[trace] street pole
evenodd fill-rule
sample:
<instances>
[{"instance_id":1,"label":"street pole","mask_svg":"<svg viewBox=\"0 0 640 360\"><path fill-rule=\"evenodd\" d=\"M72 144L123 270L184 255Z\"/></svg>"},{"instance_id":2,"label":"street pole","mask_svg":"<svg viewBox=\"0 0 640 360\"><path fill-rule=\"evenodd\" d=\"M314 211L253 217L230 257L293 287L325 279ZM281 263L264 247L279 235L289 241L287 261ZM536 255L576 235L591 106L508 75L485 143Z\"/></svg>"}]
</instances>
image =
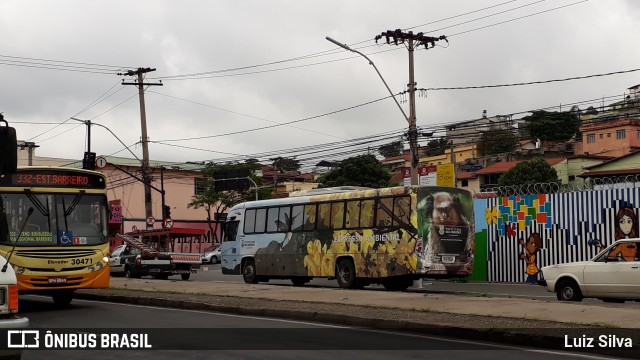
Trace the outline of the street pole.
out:
<instances>
[{"instance_id":1,"label":"street pole","mask_svg":"<svg viewBox=\"0 0 640 360\"><path fill-rule=\"evenodd\" d=\"M408 88L410 103L410 115L408 119L409 124L408 137L411 156L411 185L418 185L418 177L417 168L419 164L419 156L418 152L416 118L415 95L416 84L414 78L414 49L424 44L426 49L435 46L435 42L441 40L447 41L445 36L435 37L425 36L422 32L415 34L411 31L404 33L399 29L393 31L389 30L380 34L375 37L376 42L384 36L387 44L395 43L395 45L407 43L407 47L409 54L409 81Z\"/></svg>"},{"instance_id":2,"label":"street pole","mask_svg":"<svg viewBox=\"0 0 640 360\"><path fill-rule=\"evenodd\" d=\"M400 104L377 68L373 62L367 56L360 52L351 48L345 44L339 42L327 36L326 39L334 44L347 50L358 54L365 58L374 68L403 115L405 119L409 124L409 133L410 149L412 156L412 169L411 173L412 177L411 185L417 185L417 132L415 122L415 105L414 107L415 95L412 104L413 116L408 117ZM413 146L412 143L412 135L413 133ZM415 161L415 167L413 165Z\"/></svg>"},{"instance_id":3,"label":"street pole","mask_svg":"<svg viewBox=\"0 0 640 360\"><path fill-rule=\"evenodd\" d=\"M165 199L164 180L164 171L165 167L161 165L160 169L161 191L161 210L163 223L165 219L166 221L165 206Z\"/></svg>"},{"instance_id":4,"label":"street pole","mask_svg":"<svg viewBox=\"0 0 640 360\"><path fill-rule=\"evenodd\" d=\"M414 65L414 39L410 37L408 49L409 57L409 82L408 86L409 90L409 97L410 107L409 124L408 137L411 156L411 185L418 185L418 177L417 168L419 164L419 159L417 139L416 117L415 94Z\"/></svg>"},{"instance_id":5,"label":"street pole","mask_svg":"<svg viewBox=\"0 0 640 360\"><path fill-rule=\"evenodd\" d=\"M130 76L137 75L137 82L133 83L127 83L123 81L121 85L134 85L138 87L141 119L141 140L143 153L142 166L142 176L144 183L145 213L145 218L153 217L151 191L151 173L149 163L148 138L147 133L146 113L144 95L144 86L149 85L162 86L162 83L143 83L143 74L156 70L157 69L145 68L138 68L136 71L130 70L125 73L119 73L119 75L128 75ZM152 225L147 225L148 230L153 229Z\"/></svg>"}]
</instances>

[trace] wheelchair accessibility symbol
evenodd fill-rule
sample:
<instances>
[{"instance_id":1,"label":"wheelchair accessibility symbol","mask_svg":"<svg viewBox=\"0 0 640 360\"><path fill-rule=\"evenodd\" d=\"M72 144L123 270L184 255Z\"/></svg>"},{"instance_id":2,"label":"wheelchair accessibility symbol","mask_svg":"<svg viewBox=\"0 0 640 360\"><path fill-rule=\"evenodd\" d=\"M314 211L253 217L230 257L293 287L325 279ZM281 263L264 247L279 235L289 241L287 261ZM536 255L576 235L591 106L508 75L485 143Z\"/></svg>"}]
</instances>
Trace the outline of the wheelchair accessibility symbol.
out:
<instances>
[{"instance_id":1,"label":"wheelchair accessibility symbol","mask_svg":"<svg viewBox=\"0 0 640 360\"><path fill-rule=\"evenodd\" d=\"M72 243L73 235L71 231L66 231L60 230L62 231L58 231L58 243L62 245L71 245Z\"/></svg>"}]
</instances>

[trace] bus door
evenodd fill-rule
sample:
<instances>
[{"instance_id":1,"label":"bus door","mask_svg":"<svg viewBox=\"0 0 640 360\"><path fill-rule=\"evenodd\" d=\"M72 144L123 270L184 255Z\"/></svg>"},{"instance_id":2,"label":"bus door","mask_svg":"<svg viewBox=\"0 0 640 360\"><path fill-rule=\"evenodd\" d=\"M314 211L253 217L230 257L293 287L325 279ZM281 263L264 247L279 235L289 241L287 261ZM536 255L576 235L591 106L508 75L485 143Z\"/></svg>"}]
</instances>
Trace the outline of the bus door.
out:
<instances>
[{"instance_id":1,"label":"bus door","mask_svg":"<svg viewBox=\"0 0 640 360\"><path fill-rule=\"evenodd\" d=\"M240 274L241 256L238 244L238 233L239 221L232 218L225 223L222 231L221 258L221 265L223 274Z\"/></svg>"}]
</instances>

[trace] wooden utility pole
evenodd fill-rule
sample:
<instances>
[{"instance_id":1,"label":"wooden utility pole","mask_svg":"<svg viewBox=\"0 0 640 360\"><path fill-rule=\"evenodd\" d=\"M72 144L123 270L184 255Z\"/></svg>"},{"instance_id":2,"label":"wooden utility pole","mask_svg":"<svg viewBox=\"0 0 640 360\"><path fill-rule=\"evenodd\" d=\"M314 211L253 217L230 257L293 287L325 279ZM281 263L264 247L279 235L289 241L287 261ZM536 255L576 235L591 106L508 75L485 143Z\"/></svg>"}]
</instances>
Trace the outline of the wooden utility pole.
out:
<instances>
[{"instance_id":1,"label":"wooden utility pole","mask_svg":"<svg viewBox=\"0 0 640 360\"><path fill-rule=\"evenodd\" d=\"M408 87L410 106L408 137L411 156L411 185L418 185L418 177L417 168L419 164L418 145L418 135L416 122L415 92L417 83L414 80L414 50L422 45L427 49L434 46L436 41L443 40L447 41L445 36L435 37L426 36L421 33L415 34L411 31L405 33L400 29L393 31L389 30L380 34L375 37L376 42L384 36L386 39L386 43L390 45L392 41L395 45L401 44L405 44L409 52L409 80Z\"/></svg>"},{"instance_id":2,"label":"wooden utility pole","mask_svg":"<svg viewBox=\"0 0 640 360\"><path fill-rule=\"evenodd\" d=\"M141 119L141 140L143 152L142 167L142 177L144 184L145 212L145 218L147 219L153 217L151 191L151 181L152 181L149 163L148 140L147 132L146 115L144 95L144 86L162 86L162 83L143 83L143 74L157 70L150 68L139 68L136 70L130 70L125 73L119 73L119 75L137 76L137 81L129 83L123 81L121 85L134 85L138 87ZM147 225L147 229L152 229L154 225Z\"/></svg>"}]
</instances>

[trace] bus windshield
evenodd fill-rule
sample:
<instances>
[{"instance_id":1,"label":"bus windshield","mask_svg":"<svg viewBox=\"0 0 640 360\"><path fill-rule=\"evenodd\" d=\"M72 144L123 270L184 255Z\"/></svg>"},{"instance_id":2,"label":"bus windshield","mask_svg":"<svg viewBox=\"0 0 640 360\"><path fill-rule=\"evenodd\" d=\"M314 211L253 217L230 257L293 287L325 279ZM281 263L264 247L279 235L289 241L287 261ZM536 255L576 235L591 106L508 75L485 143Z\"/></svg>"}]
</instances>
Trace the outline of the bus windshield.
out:
<instances>
[{"instance_id":1,"label":"bus windshield","mask_svg":"<svg viewBox=\"0 0 640 360\"><path fill-rule=\"evenodd\" d=\"M75 246L103 244L107 242L107 207L105 195L86 194L82 191L75 193L36 193L26 190L20 193L5 193L0 195L0 244L12 244L16 241L24 222L24 229L20 235L17 246ZM34 208L32 216L27 216L29 208Z\"/></svg>"}]
</instances>

